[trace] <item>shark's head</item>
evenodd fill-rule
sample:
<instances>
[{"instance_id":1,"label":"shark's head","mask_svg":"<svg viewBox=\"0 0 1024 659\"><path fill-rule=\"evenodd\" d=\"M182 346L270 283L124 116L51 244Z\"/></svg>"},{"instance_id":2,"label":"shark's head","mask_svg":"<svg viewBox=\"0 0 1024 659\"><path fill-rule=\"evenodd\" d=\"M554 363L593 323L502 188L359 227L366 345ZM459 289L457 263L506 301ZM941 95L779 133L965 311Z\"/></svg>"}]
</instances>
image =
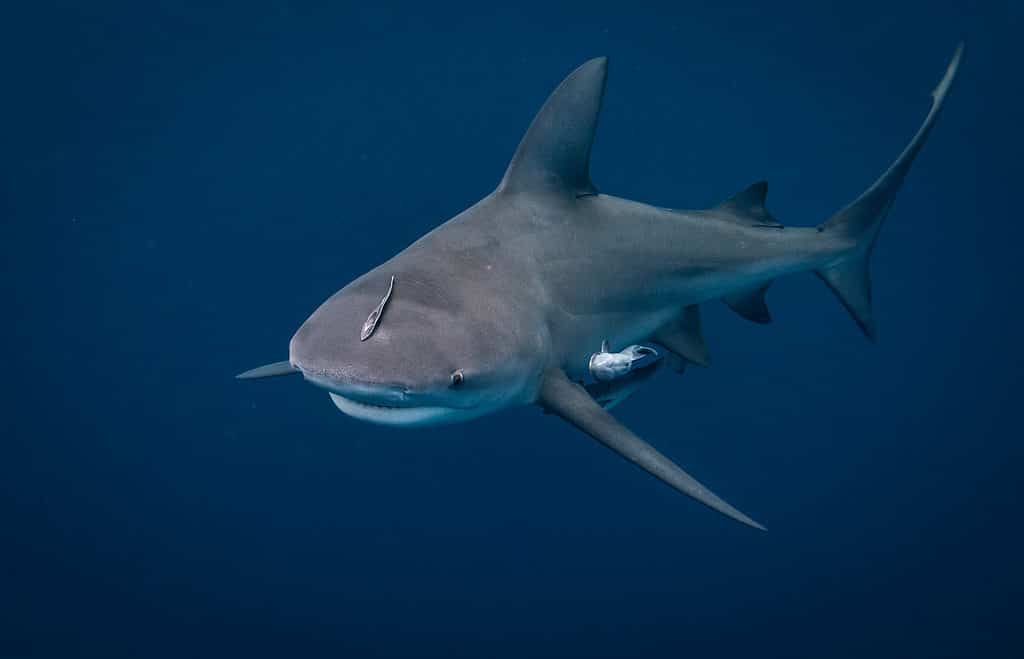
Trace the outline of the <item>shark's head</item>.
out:
<instances>
[{"instance_id":1,"label":"shark's head","mask_svg":"<svg viewBox=\"0 0 1024 659\"><path fill-rule=\"evenodd\" d=\"M309 382L328 391L336 406L347 415L370 422L401 426L417 426L456 422L484 415L528 398L542 368L536 362L541 338L536 331L523 331L512 309L469 303L469 298L480 299L444 278L421 273L392 274L380 268L361 277L328 299L310 316L291 339L289 361Z\"/></svg>"}]
</instances>

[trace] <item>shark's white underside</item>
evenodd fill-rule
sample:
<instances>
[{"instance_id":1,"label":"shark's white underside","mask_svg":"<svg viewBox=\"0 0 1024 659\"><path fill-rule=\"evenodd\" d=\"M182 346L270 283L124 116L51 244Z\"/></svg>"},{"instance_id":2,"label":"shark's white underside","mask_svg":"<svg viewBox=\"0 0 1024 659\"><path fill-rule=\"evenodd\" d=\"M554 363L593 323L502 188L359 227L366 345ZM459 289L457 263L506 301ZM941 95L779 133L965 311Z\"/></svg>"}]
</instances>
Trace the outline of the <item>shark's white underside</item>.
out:
<instances>
[{"instance_id":1,"label":"shark's white underside","mask_svg":"<svg viewBox=\"0 0 1024 659\"><path fill-rule=\"evenodd\" d=\"M367 404L345 397L333 392L328 393L338 409L346 415L360 420L378 424L407 427L411 427L454 423L471 419L488 412L475 408L464 409L440 406L423 406L403 407Z\"/></svg>"}]
</instances>

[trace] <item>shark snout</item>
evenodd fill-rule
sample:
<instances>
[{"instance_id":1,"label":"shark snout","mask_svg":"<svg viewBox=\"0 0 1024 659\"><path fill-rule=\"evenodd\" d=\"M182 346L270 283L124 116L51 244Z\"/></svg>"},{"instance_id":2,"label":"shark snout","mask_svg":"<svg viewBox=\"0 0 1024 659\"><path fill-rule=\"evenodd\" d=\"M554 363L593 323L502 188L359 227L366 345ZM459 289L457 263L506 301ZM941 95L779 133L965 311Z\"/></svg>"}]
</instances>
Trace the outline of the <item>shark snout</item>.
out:
<instances>
[{"instance_id":1,"label":"shark snout","mask_svg":"<svg viewBox=\"0 0 1024 659\"><path fill-rule=\"evenodd\" d=\"M517 326L518 317L511 313L506 322L498 322L490 305L482 316L467 315L455 292L440 294L438 290L448 290L421 272L406 274L388 269L374 271L350 284L323 303L294 334L289 345L289 361L294 370L301 371L306 381L328 392L336 406L348 416L389 425L423 425L452 422L488 414L522 398L524 376L534 372L532 362L516 359L527 353L517 341L521 335L505 328Z\"/></svg>"},{"instance_id":2,"label":"shark snout","mask_svg":"<svg viewBox=\"0 0 1024 659\"><path fill-rule=\"evenodd\" d=\"M410 299L410 291L403 292L399 279L394 285L394 299L381 315L373 305L379 301L361 294L340 294L325 302L297 331L289 344L289 359L292 366L303 374L306 381L352 403L389 408L441 407L455 409L467 409L477 405L478 397L471 386L453 388L451 379L454 372L463 368L458 349L446 351L445 337L454 334L447 315ZM376 321L373 331L365 331L366 312L369 307ZM444 327L447 332L434 332L437 327Z\"/></svg>"}]
</instances>

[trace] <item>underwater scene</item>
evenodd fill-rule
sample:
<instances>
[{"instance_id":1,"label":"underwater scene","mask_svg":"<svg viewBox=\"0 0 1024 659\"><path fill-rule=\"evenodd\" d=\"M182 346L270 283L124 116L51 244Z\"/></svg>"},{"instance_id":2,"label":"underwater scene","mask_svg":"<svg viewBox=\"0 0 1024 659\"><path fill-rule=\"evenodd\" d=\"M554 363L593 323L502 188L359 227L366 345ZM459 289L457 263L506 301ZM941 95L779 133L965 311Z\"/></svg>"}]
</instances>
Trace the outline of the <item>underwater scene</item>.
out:
<instances>
[{"instance_id":1,"label":"underwater scene","mask_svg":"<svg viewBox=\"0 0 1024 659\"><path fill-rule=\"evenodd\" d=\"M0 24L2 173L0 263L6 353L0 433L0 659L94 657L1010 658L1024 656L1021 393L1024 364L1024 225L1020 206L1023 7L1017 2L427 3L229 2L50 2L5 6Z\"/></svg>"}]
</instances>

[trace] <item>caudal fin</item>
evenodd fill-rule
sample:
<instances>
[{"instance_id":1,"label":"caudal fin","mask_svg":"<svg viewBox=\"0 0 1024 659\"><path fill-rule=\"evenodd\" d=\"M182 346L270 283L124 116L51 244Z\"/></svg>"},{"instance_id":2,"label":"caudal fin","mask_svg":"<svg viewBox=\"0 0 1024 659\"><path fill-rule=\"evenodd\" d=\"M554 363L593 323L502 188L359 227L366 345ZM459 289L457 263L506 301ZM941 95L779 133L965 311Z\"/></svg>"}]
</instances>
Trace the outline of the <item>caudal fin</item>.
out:
<instances>
[{"instance_id":1,"label":"caudal fin","mask_svg":"<svg viewBox=\"0 0 1024 659\"><path fill-rule=\"evenodd\" d=\"M915 136L888 170L856 200L818 227L819 231L831 234L837 239L852 244L836 261L816 272L836 295L869 339L876 340L876 332L871 303L871 286L868 269L868 262L880 229L914 159L922 147L943 106L944 101L957 73L964 50L962 42L956 50L942 80L932 93L931 109Z\"/></svg>"}]
</instances>

